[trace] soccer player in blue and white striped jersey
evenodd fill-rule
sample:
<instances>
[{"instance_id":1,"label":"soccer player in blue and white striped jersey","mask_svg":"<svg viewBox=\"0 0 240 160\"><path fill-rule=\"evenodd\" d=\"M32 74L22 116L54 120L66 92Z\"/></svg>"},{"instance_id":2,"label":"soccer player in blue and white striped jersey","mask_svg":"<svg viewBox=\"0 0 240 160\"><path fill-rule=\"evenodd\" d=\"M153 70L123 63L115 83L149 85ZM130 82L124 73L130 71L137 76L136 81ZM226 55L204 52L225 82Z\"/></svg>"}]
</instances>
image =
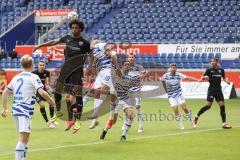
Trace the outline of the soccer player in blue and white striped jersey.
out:
<instances>
[{"instance_id":1,"label":"soccer player in blue and white striped jersey","mask_svg":"<svg viewBox=\"0 0 240 160\"><path fill-rule=\"evenodd\" d=\"M136 102L135 103L134 107L135 106L138 112L138 119L139 123L138 132L139 133L143 132L143 122L142 115L141 100L141 88L142 88L141 84L138 86L130 86L129 91L130 89L130 99L132 99ZM136 63L135 55L134 54L130 54L128 57L128 61L130 65L130 67L128 73L129 76L137 76L142 80L146 75L146 71L141 65L137 64Z\"/></svg>"},{"instance_id":2,"label":"soccer player in blue and white striped jersey","mask_svg":"<svg viewBox=\"0 0 240 160\"><path fill-rule=\"evenodd\" d=\"M170 64L169 72L165 73L162 78L163 84L164 87L168 95L169 102L171 106L172 107L176 117L175 116L177 123L178 121L179 127L180 129L184 129L183 123L182 122L182 118L177 106L180 106L184 111L186 115L187 120L191 122L193 128L197 127L196 126L192 120L191 113L187 104L185 101L184 97L183 97L181 85L181 80L185 79L193 81L201 81L197 79L192 77L187 76L178 72L177 73L177 68L176 64Z\"/></svg>"},{"instance_id":3,"label":"soccer player in blue and white striped jersey","mask_svg":"<svg viewBox=\"0 0 240 160\"><path fill-rule=\"evenodd\" d=\"M90 61L89 70L93 70L93 63L96 67L96 70L98 73L93 86L95 91L94 108L94 113L89 116L88 118L90 119L94 119L91 126L88 128L94 128L98 123L99 122L95 119L98 117L98 114L102 105L106 99L108 94L110 94L111 100L110 104L110 108L114 108L117 104L117 100L116 93L113 83L113 75L115 75L115 72L119 74L121 74L121 72L117 62L117 57L116 52L111 49L110 45L99 40L93 40L91 43L92 53L90 59Z\"/></svg>"},{"instance_id":4,"label":"soccer player in blue and white striped jersey","mask_svg":"<svg viewBox=\"0 0 240 160\"><path fill-rule=\"evenodd\" d=\"M124 124L123 131L121 137L121 141L126 141L126 135L130 128L134 117L134 113L133 112L135 104L135 99L130 99L130 93L129 86L137 86L140 84L140 80L141 81L139 76L131 76L127 75L130 67L130 65L128 61L127 61L123 63L123 73L121 77L116 76L114 83L115 88L117 95L118 100L118 104L116 108L110 112L110 118L107 123L100 137L100 139L104 139L106 134L107 134L107 131L112 128L112 124L113 126L116 122L118 117L118 113L122 110L124 111L126 118Z\"/></svg>"},{"instance_id":5,"label":"soccer player in blue and white striped jersey","mask_svg":"<svg viewBox=\"0 0 240 160\"><path fill-rule=\"evenodd\" d=\"M17 129L19 133L19 140L16 146L15 159L18 160L27 160L26 153L27 155L29 137L31 130L31 123L34 112L34 107L37 91L51 106L55 106L54 100L49 96L47 92L43 90L43 85L39 77L35 74L31 73L33 68L33 59L28 55L26 55L21 58L21 63L23 67L24 71L15 76L4 90L2 95L4 111L2 113L2 117L7 117L8 113L7 100L8 102L8 93L13 93L13 97L12 114L16 122Z\"/></svg>"}]
</instances>

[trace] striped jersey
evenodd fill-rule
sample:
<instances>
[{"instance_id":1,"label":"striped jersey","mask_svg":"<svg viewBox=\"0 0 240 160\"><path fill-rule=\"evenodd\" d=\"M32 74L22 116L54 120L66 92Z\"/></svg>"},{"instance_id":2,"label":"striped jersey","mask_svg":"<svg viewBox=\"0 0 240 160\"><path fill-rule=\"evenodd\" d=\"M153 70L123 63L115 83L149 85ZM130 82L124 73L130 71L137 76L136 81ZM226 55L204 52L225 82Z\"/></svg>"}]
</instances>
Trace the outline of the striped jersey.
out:
<instances>
[{"instance_id":1,"label":"striped jersey","mask_svg":"<svg viewBox=\"0 0 240 160\"><path fill-rule=\"evenodd\" d=\"M146 71L144 69L141 65L135 63L132 65L130 65L130 71L129 69L128 75L134 77L134 76L138 76L140 80L141 73ZM138 86L132 86L128 89L131 90L129 91L136 92L141 90L141 86L140 85Z\"/></svg>"},{"instance_id":2,"label":"striped jersey","mask_svg":"<svg viewBox=\"0 0 240 160\"><path fill-rule=\"evenodd\" d=\"M93 46L92 47L94 59L94 64L96 67L96 71L99 72L104 69L110 69L112 68L112 64L111 57L109 57L105 54L106 50L105 48L106 44L107 43L99 43Z\"/></svg>"},{"instance_id":3,"label":"striped jersey","mask_svg":"<svg viewBox=\"0 0 240 160\"><path fill-rule=\"evenodd\" d=\"M39 88L43 88L43 85L39 77L33 73L27 72L24 71L14 77L8 85L7 88L13 92L14 100L13 99L12 112L13 116L25 116L29 118L32 118L34 111L34 106L36 97L36 93Z\"/></svg>"},{"instance_id":4,"label":"striped jersey","mask_svg":"<svg viewBox=\"0 0 240 160\"><path fill-rule=\"evenodd\" d=\"M168 98L174 98L182 95L181 82L181 80L186 78L186 75L182 74L178 72L174 73L176 74L171 74L170 72L163 74L162 80L165 81L166 85L167 92L168 96Z\"/></svg>"},{"instance_id":5,"label":"striped jersey","mask_svg":"<svg viewBox=\"0 0 240 160\"><path fill-rule=\"evenodd\" d=\"M136 76L132 76L124 75L120 78L116 79L114 85L117 95L118 99L121 100L125 100L129 98L129 91L130 93L129 87L131 84L131 83L135 84L140 82L140 77Z\"/></svg>"}]
</instances>

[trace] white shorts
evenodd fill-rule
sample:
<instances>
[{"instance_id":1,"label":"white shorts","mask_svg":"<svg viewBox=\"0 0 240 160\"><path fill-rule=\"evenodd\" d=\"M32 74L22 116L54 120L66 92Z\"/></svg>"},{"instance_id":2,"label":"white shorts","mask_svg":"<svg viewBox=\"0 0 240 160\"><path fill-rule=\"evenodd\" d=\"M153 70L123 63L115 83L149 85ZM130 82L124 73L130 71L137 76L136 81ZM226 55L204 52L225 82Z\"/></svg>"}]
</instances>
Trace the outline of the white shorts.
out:
<instances>
[{"instance_id":1,"label":"white shorts","mask_svg":"<svg viewBox=\"0 0 240 160\"><path fill-rule=\"evenodd\" d=\"M129 97L128 99L124 100L121 100L119 101L117 106L116 107L114 112L117 113L121 112L120 111L130 107L133 107L134 106L134 102L131 101Z\"/></svg>"},{"instance_id":2,"label":"white shorts","mask_svg":"<svg viewBox=\"0 0 240 160\"><path fill-rule=\"evenodd\" d=\"M184 103L185 103L185 100L183 96L182 95L174 98L169 98L169 102L171 106L171 107L175 107Z\"/></svg>"},{"instance_id":3,"label":"white shorts","mask_svg":"<svg viewBox=\"0 0 240 160\"><path fill-rule=\"evenodd\" d=\"M130 92L129 96L131 101L131 105L132 104L135 106L141 105L141 91L137 91L135 92Z\"/></svg>"},{"instance_id":4,"label":"white shorts","mask_svg":"<svg viewBox=\"0 0 240 160\"><path fill-rule=\"evenodd\" d=\"M29 118L24 116L14 116L14 117L16 124L17 131L20 133L23 132L29 133L31 132L32 124L32 119Z\"/></svg>"},{"instance_id":5,"label":"white shorts","mask_svg":"<svg viewBox=\"0 0 240 160\"><path fill-rule=\"evenodd\" d=\"M110 89L110 94L116 94L115 88L114 88L112 76L113 75L112 71L113 73L112 69L103 69L105 70L101 70L98 74L95 80L94 85L94 89L97 89L101 87L103 85L101 84L107 85Z\"/></svg>"}]
</instances>

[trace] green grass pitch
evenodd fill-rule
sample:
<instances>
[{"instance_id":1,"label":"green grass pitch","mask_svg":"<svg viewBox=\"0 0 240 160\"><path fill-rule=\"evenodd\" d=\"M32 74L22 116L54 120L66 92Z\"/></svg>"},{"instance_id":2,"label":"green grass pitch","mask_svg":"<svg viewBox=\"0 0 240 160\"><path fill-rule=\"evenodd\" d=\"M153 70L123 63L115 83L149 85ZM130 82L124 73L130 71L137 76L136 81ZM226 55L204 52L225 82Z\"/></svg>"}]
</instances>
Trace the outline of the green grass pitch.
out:
<instances>
[{"instance_id":1,"label":"green grass pitch","mask_svg":"<svg viewBox=\"0 0 240 160\"><path fill-rule=\"evenodd\" d=\"M142 104L144 112L143 115L145 130L142 134L137 133L138 122L135 120L131 129L127 136L128 142L120 142L121 128L123 122L121 114L118 122L108 133L105 140L100 140L99 137L108 117L108 114L100 118L100 126L92 130L88 129L91 121L82 122L81 128L77 134L72 135L70 131L64 132L65 122L59 121L60 125L55 129L48 129L40 114L38 106L36 106L33 121L33 128L30 138L28 160L96 160L100 159L113 160L176 160L176 159L183 160L237 160L240 156L239 147L240 149L240 99L226 100L226 106L227 120L234 127L230 130L225 130L221 129L221 121L219 108L215 102L212 109L203 114L199 121L197 129L192 129L190 124L184 120L185 130L182 131L178 129L177 124L173 119L172 111L166 99L144 99ZM0 160L14 160L14 150L18 136L12 116L10 113L7 119L0 118ZM187 101L194 115L205 103L205 100L194 100L188 99ZM92 108L92 101L86 106L85 111ZM48 108L46 108L48 113Z\"/></svg>"}]
</instances>

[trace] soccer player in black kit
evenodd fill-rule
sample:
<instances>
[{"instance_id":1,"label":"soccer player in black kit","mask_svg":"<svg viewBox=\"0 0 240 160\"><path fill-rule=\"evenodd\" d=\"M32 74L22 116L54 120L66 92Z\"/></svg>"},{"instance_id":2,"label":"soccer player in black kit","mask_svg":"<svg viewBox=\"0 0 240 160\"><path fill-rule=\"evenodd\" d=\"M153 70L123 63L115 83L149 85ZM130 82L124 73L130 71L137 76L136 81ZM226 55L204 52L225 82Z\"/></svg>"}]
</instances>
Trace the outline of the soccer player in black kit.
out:
<instances>
[{"instance_id":1,"label":"soccer player in black kit","mask_svg":"<svg viewBox=\"0 0 240 160\"><path fill-rule=\"evenodd\" d=\"M69 27L72 33L71 35L67 35L59 39L47 42L34 48L34 51L42 47L47 46L53 46L62 43L66 43L65 54L65 61L61 69L59 77L56 84L55 92L55 98L56 104L61 102L61 93L63 92L63 88L70 95L70 103L68 104L69 112L75 114L69 114L69 119L65 130L73 129L72 132L73 134L77 132L80 128L80 123L76 120L80 120L83 106L82 97L82 88L83 68L87 54L91 52L90 49L90 42L81 36L81 31L82 33L85 27L82 21L76 19L69 22Z\"/></svg>"},{"instance_id":2,"label":"soccer player in black kit","mask_svg":"<svg viewBox=\"0 0 240 160\"><path fill-rule=\"evenodd\" d=\"M46 65L44 61L40 60L38 63L38 69L33 71L32 73L33 73L39 76L39 77L41 81L44 86L43 90L44 89L47 93L49 91L46 91L50 88L49 85L50 72L46 70ZM44 119L47 124L48 127L51 128L55 128L55 126L51 123L52 122L48 120L47 114L45 108L45 104L44 104L46 100L42 97L41 98L40 94L36 93L36 100L40 107L40 111ZM54 108L51 106L49 106L49 110L51 118L53 118L54 114Z\"/></svg>"},{"instance_id":3,"label":"soccer player in black kit","mask_svg":"<svg viewBox=\"0 0 240 160\"><path fill-rule=\"evenodd\" d=\"M208 80L210 84L209 89L208 87L207 101L206 105L200 109L196 116L194 121L196 125L199 118L203 113L211 108L214 99L215 99L219 105L220 109L220 113L222 120L222 124L223 122L222 128L227 129L233 128L226 122L226 116L225 109L224 98L221 87L221 83L222 79L228 84L230 84L230 82L226 80L224 69L220 68L218 63L218 59L214 58L212 58L211 61L211 68L208 68L205 72L202 77L202 81L204 80Z\"/></svg>"}]
</instances>

